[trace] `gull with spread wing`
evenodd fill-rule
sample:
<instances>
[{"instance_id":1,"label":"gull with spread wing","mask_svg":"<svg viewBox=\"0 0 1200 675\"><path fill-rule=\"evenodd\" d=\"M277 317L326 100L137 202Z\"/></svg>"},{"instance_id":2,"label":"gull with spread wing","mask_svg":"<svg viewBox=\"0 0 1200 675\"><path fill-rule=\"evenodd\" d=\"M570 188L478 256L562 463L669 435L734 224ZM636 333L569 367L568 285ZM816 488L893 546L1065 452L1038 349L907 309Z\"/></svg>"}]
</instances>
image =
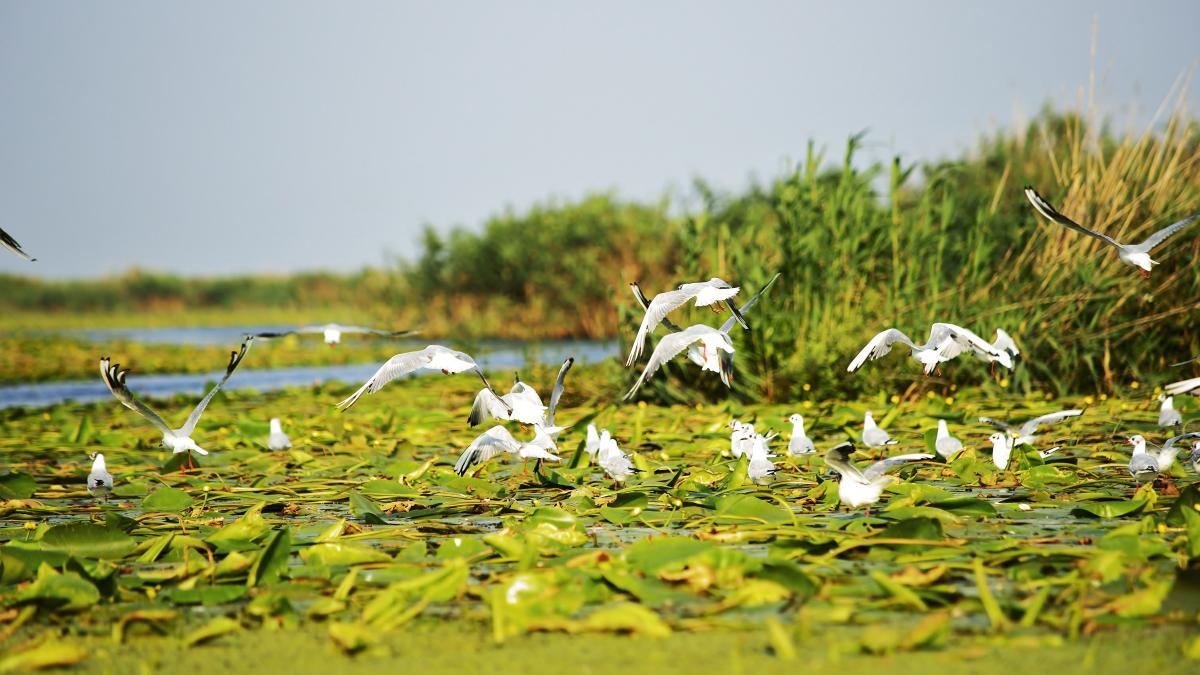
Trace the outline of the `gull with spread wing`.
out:
<instances>
[{"instance_id":1,"label":"gull with spread wing","mask_svg":"<svg viewBox=\"0 0 1200 675\"><path fill-rule=\"evenodd\" d=\"M476 465L484 463L501 454L515 454L523 460L532 459L558 461L562 458L550 452L558 448L550 434L560 432L562 428L546 429L539 424L534 426L535 434L533 440L526 442L518 441L505 427L498 425L487 430L473 441L460 456L455 465L454 469L460 476L465 474Z\"/></svg>"},{"instance_id":2,"label":"gull with spread wing","mask_svg":"<svg viewBox=\"0 0 1200 675\"><path fill-rule=\"evenodd\" d=\"M1024 191L1026 197L1038 212L1045 217L1068 228L1095 238L1115 248L1121 262L1135 267L1142 276L1149 277L1153 266L1159 264L1150 257L1151 250L1161 244L1169 237L1200 218L1200 213L1193 214L1154 233L1138 244L1122 244L1109 236L1084 227L1062 214L1047 202L1031 187L1027 186Z\"/></svg>"},{"instance_id":3,"label":"gull with spread wing","mask_svg":"<svg viewBox=\"0 0 1200 675\"><path fill-rule=\"evenodd\" d=\"M1008 349L1009 345L1017 353L1015 344L1007 334L998 328L996 344L989 343L974 332L955 324L943 323L936 323L931 326L930 343L938 344L938 351L945 360L953 359L964 353L970 352L980 360L993 364L997 363L1011 370L1015 367Z\"/></svg>"},{"instance_id":4,"label":"gull with spread wing","mask_svg":"<svg viewBox=\"0 0 1200 675\"><path fill-rule=\"evenodd\" d=\"M20 244L6 232L0 228L0 244L26 260L32 262L36 261L36 259L27 254L22 248Z\"/></svg>"},{"instance_id":5,"label":"gull with spread wing","mask_svg":"<svg viewBox=\"0 0 1200 675\"><path fill-rule=\"evenodd\" d=\"M1032 444L1036 437L1036 432L1039 426L1055 424L1064 420L1081 415L1083 410L1074 409L1061 411L1040 416L1027 421L1019 425L1001 421L986 417L979 417L979 421L1000 429L1007 433L1013 440L1013 446Z\"/></svg>"},{"instance_id":6,"label":"gull with spread wing","mask_svg":"<svg viewBox=\"0 0 1200 675\"><path fill-rule=\"evenodd\" d=\"M1200 377L1197 377L1168 384L1164 386L1164 392L1168 395L1175 396L1189 394L1200 396Z\"/></svg>"},{"instance_id":7,"label":"gull with spread wing","mask_svg":"<svg viewBox=\"0 0 1200 675\"><path fill-rule=\"evenodd\" d=\"M721 351L718 356L721 380L725 386L730 387L734 374L734 358L732 353ZM755 305L760 298L775 282L782 274L776 273L761 289L737 310L744 316ZM704 366L706 359L700 346L693 344L688 349L687 356L695 365ZM649 306L649 302L637 283L633 282L629 285L640 306L646 311ZM732 315L720 328L721 332L729 333L738 319L737 315ZM666 329L673 332L678 332L682 329L668 318L664 317L661 322Z\"/></svg>"},{"instance_id":8,"label":"gull with spread wing","mask_svg":"<svg viewBox=\"0 0 1200 675\"><path fill-rule=\"evenodd\" d=\"M887 458L872 464L862 471L852 463L851 456L855 450L852 442L845 442L830 449L825 456L825 463L840 475L839 496L840 502L853 510L865 505L868 518L870 505L878 502L884 489L897 478L888 475L889 471L910 462L932 459L935 455L925 454L908 454Z\"/></svg>"},{"instance_id":9,"label":"gull with spread wing","mask_svg":"<svg viewBox=\"0 0 1200 675\"><path fill-rule=\"evenodd\" d=\"M198 446L191 437L207 405L232 375L244 358L253 339L249 336L243 343L239 351L232 352L229 363L222 378L198 404L187 419L182 427L173 429L153 410L132 395L126 384L127 369L123 371L119 364L112 364L107 356L100 359L100 370L102 378L109 389L119 402L145 418L163 434L162 445L176 454L187 453L188 463L192 464L192 451L207 456L208 451Z\"/></svg>"},{"instance_id":10,"label":"gull with spread wing","mask_svg":"<svg viewBox=\"0 0 1200 675\"><path fill-rule=\"evenodd\" d=\"M321 334L326 344L333 347L340 343L342 336L348 334L364 334L396 338L407 337L417 334L417 330L389 331L359 326L345 326L334 323L310 326L285 331L257 333L254 337L263 338L276 338L294 334Z\"/></svg>"},{"instance_id":11,"label":"gull with spread wing","mask_svg":"<svg viewBox=\"0 0 1200 675\"><path fill-rule=\"evenodd\" d=\"M1177 455L1180 450L1176 445L1179 441L1194 438L1200 438L1200 432L1193 432L1171 437L1153 452L1147 451L1147 441L1141 434L1128 437L1128 443L1134 447L1128 468L1131 475L1138 484L1151 481L1161 473L1168 472L1174 464Z\"/></svg>"},{"instance_id":12,"label":"gull with spread wing","mask_svg":"<svg viewBox=\"0 0 1200 675\"><path fill-rule=\"evenodd\" d=\"M688 283L680 285L677 290L660 293L648 304L637 334L631 346L631 350L625 366L630 367L642 353L646 339L653 330L671 312L683 306L690 300L694 300L695 306L711 306L714 312L722 311L718 302L729 308L735 319L743 328L748 330L749 326L735 305L729 300L738 293L739 289L716 277L706 282ZM640 288L634 291L636 296L641 294Z\"/></svg>"},{"instance_id":13,"label":"gull with spread wing","mask_svg":"<svg viewBox=\"0 0 1200 675\"><path fill-rule=\"evenodd\" d=\"M847 372L853 372L859 369L869 360L879 359L890 353L895 343L899 342L909 347L911 357L922 364L926 375L932 373L941 363L949 359L939 351L944 335L935 340L935 336L931 333L929 341L923 345L918 345L903 332L895 328L890 328L875 335L854 358L847 368Z\"/></svg>"},{"instance_id":14,"label":"gull with spread wing","mask_svg":"<svg viewBox=\"0 0 1200 675\"><path fill-rule=\"evenodd\" d=\"M343 411L352 407L364 393L371 394L377 392L388 383L397 378L422 369L439 370L444 374L456 374L470 370L475 372L488 390L495 394L482 371L470 355L438 345L431 345L422 350L397 354L384 363L366 383L350 396L337 404L337 408ZM506 402L501 405L511 416L511 409Z\"/></svg>"},{"instance_id":15,"label":"gull with spread wing","mask_svg":"<svg viewBox=\"0 0 1200 675\"><path fill-rule=\"evenodd\" d=\"M549 408L542 404L542 400L532 386L520 381L519 376L509 393L498 397L488 388L481 389L475 397L468 420L468 425L474 427L488 418L517 421L527 425L540 423L547 427L553 427L556 407L565 387L565 378L575 359L571 357L564 361L558 373L551 395Z\"/></svg>"},{"instance_id":16,"label":"gull with spread wing","mask_svg":"<svg viewBox=\"0 0 1200 675\"><path fill-rule=\"evenodd\" d=\"M705 325L694 325L682 331L668 334L659 341L651 355L641 375L623 399L630 400L643 383L659 369L663 364L677 356L694 343L699 342L704 360L702 370L720 373L718 351L725 351L732 354L734 350L729 334Z\"/></svg>"}]
</instances>

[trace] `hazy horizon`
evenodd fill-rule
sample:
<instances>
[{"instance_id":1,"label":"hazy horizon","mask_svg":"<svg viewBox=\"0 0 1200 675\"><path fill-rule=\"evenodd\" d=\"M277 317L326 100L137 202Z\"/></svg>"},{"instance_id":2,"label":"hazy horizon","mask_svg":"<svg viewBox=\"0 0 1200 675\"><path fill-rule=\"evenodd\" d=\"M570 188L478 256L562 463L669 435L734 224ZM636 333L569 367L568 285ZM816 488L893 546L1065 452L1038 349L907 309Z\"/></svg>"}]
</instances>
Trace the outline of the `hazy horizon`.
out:
<instances>
[{"instance_id":1,"label":"hazy horizon","mask_svg":"<svg viewBox=\"0 0 1200 675\"><path fill-rule=\"evenodd\" d=\"M869 128L864 159L929 160L965 151L985 133L1034 115L1046 103L1073 109L1089 83L1093 18L1098 21L1097 103L1118 124L1146 122L1181 74L1196 65L1200 52L1191 34L1200 22L1200 5L1188 2L1055 4L1023 2L1001 8L949 2L920 2L918 7L668 2L560 5L528 1L502 4L278 3L10 3L0 6L0 93L6 103L0 139L0 225L40 261L32 264L0 251L0 273L56 278L89 278L138 268L197 276L355 270L411 255L423 226L478 228L492 214L601 191L640 201L684 190L696 176L727 192L776 174L813 140L838 159L848 135Z\"/></svg>"}]
</instances>

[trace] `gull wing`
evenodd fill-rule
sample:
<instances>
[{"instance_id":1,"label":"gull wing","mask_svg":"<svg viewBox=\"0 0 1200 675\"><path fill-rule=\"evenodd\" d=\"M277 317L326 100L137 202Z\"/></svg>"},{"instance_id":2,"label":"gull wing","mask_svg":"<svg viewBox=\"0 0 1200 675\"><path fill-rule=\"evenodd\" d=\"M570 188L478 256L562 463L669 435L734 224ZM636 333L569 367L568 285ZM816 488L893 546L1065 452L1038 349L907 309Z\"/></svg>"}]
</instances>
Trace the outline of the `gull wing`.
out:
<instances>
[{"instance_id":1,"label":"gull wing","mask_svg":"<svg viewBox=\"0 0 1200 675\"><path fill-rule=\"evenodd\" d=\"M864 481L866 480L862 472L855 466L851 462L851 456L855 449L852 442L844 442L828 450L824 456L824 460L827 465L835 470L844 477L849 476L856 479Z\"/></svg>"},{"instance_id":2,"label":"gull wing","mask_svg":"<svg viewBox=\"0 0 1200 675\"><path fill-rule=\"evenodd\" d=\"M999 351L1008 351L1011 355L1016 356L1020 355L1020 351L1015 342L1007 332L1000 328L996 329L995 339L992 344L993 348Z\"/></svg>"},{"instance_id":3,"label":"gull wing","mask_svg":"<svg viewBox=\"0 0 1200 675\"><path fill-rule=\"evenodd\" d=\"M938 344L938 352L948 359L954 358L967 351L987 355L996 355L1002 351L970 330L954 324L944 323L933 323L929 338L929 344ZM948 336L951 340L945 340Z\"/></svg>"},{"instance_id":4,"label":"gull wing","mask_svg":"<svg viewBox=\"0 0 1200 675\"><path fill-rule=\"evenodd\" d=\"M1167 440L1162 447L1162 451L1166 451L1171 450L1174 445L1179 441L1194 438L1200 438L1200 432L1191 432L1173 437Z\"/></svg>"},{"instance_id":5,"label":"gull wing","mask_svg":"<svg viewBox=\"0 0 1200 675\"><path fill-rule=\"evenodd\" d=\"M987 417L982 416L978 418L979 422L986 424L1005 431L1008 431L1014 428L1013 424Z\"/></svg>"},{"instance_id":6,"label":"gull wing","mask_svg":"<svg viewBox=\"0 0 1200 675\"><path fill-rule=\"evenodd\" d=\"M1189 364L1200 360L1200 356L1195 357L1188 360L1177 363L1172 364L1168 367L1177 367Z\"/></svg>"},{"instance_id":7,"label":"gull wing","mask_svg":"<svg viewBox=\"0 0 1200 675\"><path fill-rule=\"evenodd\" d=\"M460 456L455 465L454 469L457 474L464 475L473 466L485 462L502 453L514 453L521 445L505 427L497 425L491 428L473 440Z\"/></svg>"},{"instance_id":8,"label":"gull wing","mask_svg":"<svg viewBox=\"0 0 1200 675\"><path fill-rule=\"evenodd\" d=\"M1200 377L1197 377L1168 384L1164 386L1164 391L1169 395L1181 395L1195 392L1200 389Z\"/></svg>"},{"instance_id":9,"label":"gull wing","mask_svg":"<svg viewBox=\"0 0 1200 675\"><path fill-rule=\"evenodd\" d=\"M36 259L27 254L21 247L19 243L10 235L2 229L0 229L0 244L12 251L19 256L30 262L36 261Z\"/></svg>"},{"instance_id":10,"label":"gull wing","mask_svg":"<svg viewBox=\"0 0 1200 675\"><path fill-rule=\"evenodd\" d=\"M399 377L428 366L433 355L429 347L426 349L394 355L380 367L372 377L353 394L336 405L339 410L345 410L353 406L364 393L375 393L389 382ZM488 389L492 389L485 378L484 382ZM477 371L482 379L482 373Z\"/></svg>"},{"instance_id":11,"label":"gull wing","mask_svg":"<svg viewBox=\"0 0 1200 675\"><path fill-rule=\"evenodd\" d=\"M863 472L863 476L867 481L872 482L882 477L891 470L910 462L926 460L934 458L934 455L928 454L906 454L887 458L872 464Z\"/></svg>"},{"instance_id":12,"label":"gull wing","mask_svg":"<svg viewBox=\"0 0 1200 675\"><path fill-rule=\"evenodd\" d=\"M1079 224L1062 214L1047 202L1031 187L1027 186L1024 190L1025 196L1039 213L1045 217L1066 227L1100 240L1116 248L1121 248L1122 245L1110 236L1091 230Z\"/></svg>"},{"instance_id":13,"label":"gull wing","mask_svg":"<svg viewBox=\"0 0 1200 675\"><path fill-rule=\"evenodd\" d=\"M623 400L630 400L639 387L666 362L674 358L686 350L688 346L697 341L705 334L717 331L709 326L698 325L689 327L683 331L672 333L664 337L659 341L649 359L640 377L625 396Z\"/></svg>"},{"instance_id":14,"label":"gull wing","mask_svg":"<svg viewBox=\"0 0 1200 675\"><path fill-rule=\"evenodd\" d=\"M759 299L775 282L782 274L777 272L759 291L740 307L739 312L743 315L751 309L752 309ZM723 332L729 332L735 323L739 323L737 314L733 314L719 329Z\"/></svg>"},{"instance_id":15,"label":"gull wing","mask_svg":"<svg viewBox=\"0 0 1200 675\"><path fill-rule=\"evenodd\" d=\"M231 352L230 361L223 377L196 406L180 430L183 436L190 436L208 404L237 368L245 356L252 342L253 337L247 337L238 351Z\"/></svg>"},{"instance_id":16,"label":"gull wing","mask_svg":"<svg viewBox=\"0 0 1200 675\"><path fill-rule=\"evenodd\" d=\"M1147 252L1161 244L1164 240L1195 221L1200 217L1200 213L1196 213L1184 219L1170 225L1156 232L1139 244L1134 247L1135 248Z\"/></svg>"},{"instance_id":17,"label":"gull wing","mask_svg":"<svg viewBox=\"0 0 1200 675\"><path fill-rule=\"evenodd\" d=\"M1040 416L1023 423L1020 428L1020 436L1028 436L1033 434L1040 425L1047 425L1057 423L1069 418L1081 415L1084 410L1076 409L1061 411Z\"/></svg>"},{"instance_id":18,"label":"gull wing","mask_svg":"<svg viewBox=\"0 0 1200 675\"><path fill-rule=\"evenodd\" d=\"M548 410L546 416L546 421L549 426L554 426L555 420L555 412L559 401L565 389L565 379L568 372L574 364L574 357L570 357L563 362L559 371L553 388L550 397Z\"/></svg>"},{"instance_id":19,"label":"gull wing","mask_svg":"<svg viewBox=\"0 0 1200 675\"><path fill-rule=\"evenodd\" d=\"M704 284L686 284L679 289L658 294L648 305L637 334L631 346L631 350L625 365L629 367L640 357L647 337L666 317L669 313L683 306L699 293Z\"/></svg>"},{"instance_id":20,"label":"gull wing","mask_svg":"<svg viewBox=\"0 0 1200 675\"><path fill-rule=\"evenodd\" d=\"M409 329L398 331L391 331L359 326L338 326L338 330L344 334L370 334L395 338L416 335L418 331Z\"/></svg>"},{"instance_id":21,"label":"gull wing","mask_svg":"<svg viewBox=\"0 0 1200 675\"><path fill-rule=\"evenodd\" d=\"M631 282L630 287L638 303L644 311L648 310L650 302L646 297L637 282ZM664 317L661 323L671 332L678 332L683 329Z\"/></svg>"},{"instance_id":22,"label":"gull wing","mask_svg":"<svg viewBox=\"0 0 1200 675\"><path fill-rule=\"evenodd\" d=\"M503 419L508 413L505 412L505 403L491 390L485 387L479 391L474 400L468 419L468 426L473 427L479 425L486 419L490 417Z\"/></svg>"},{"instance_id":23,"label":"gull wing","mask_svg":"<svg viewBox=\"0 0 1200 675\"><path fill-rule=\"evenodd\" d=\"M125 382L128 370L122 370L119 364L111 364L108 357L103 357L99 362L102 378L113 395L126 407L136 412L148 420L160 431L164 434L170 434L174 432L159 415L143 403L135 398L127 387Z\"/></svg>"},{"instance_id":24,"label":"gull wing","mask_svg":"<svg viewBox=\"0 0 1200 675\"><path fill-rule=\"evenodd\" d=\"M894 343L900 342L915 350L917 347L907 335L895 328L890 328L877 334L855 357L847 368L847 372L853 372L860 368L867 360L874 360L886 355L890 352Z\"/></svg>"}]
</instances>

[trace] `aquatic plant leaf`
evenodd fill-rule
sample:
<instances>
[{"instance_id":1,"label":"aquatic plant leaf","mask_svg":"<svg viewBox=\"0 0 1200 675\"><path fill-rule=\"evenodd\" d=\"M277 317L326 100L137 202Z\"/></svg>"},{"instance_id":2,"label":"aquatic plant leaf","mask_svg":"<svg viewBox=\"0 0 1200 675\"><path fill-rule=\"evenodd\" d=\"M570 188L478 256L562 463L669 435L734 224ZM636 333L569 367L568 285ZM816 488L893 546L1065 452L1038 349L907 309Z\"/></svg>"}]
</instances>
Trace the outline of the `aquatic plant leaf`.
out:
<instances>
[{"instance_id":1,"label":"aquatic plant leaf","mask_svg":"<svg viewBox=\"0 0 1200 675\"><path fill-rule=\"evenodd\" d=\"M191 588L172 588L164 591L163 596L165 600L174 604L185 605L198 605L212 606L228 604L242 598L246 592L246 587L241 585L220 584L222 585L198 586Z\"/></svg>"},{"instance_id":2,"label":"aquatic plant leaf","mask_svg":"<svg viewBox=\"0 0 1200 675\"><path fill-rule=\"evenodd\" d=\"M248 572L247 585L252 587L264 583L268 583L278 580L287 569L290 554L291 536L288 528L281 528L271 535Z\"/></svg>"},{"instance_id":3,"label":"aquatic plant leaf","mask_svg":"<svg viewBox=\"0 0 1200 675\"><path fill-rule=\"evenodd\" d=\"M178 513L190 508L195 500L185 491L170 487L161 487L142 499L141 510L146 513L154 512Z\"/></svg>"},{"instance_id":4,"label":"aquatic plant leaf","mask_svg":"<svg viewBox=\"0 0 1200 675\"><path fill-rule=\"evenodd\" d=\"M185 647L196 646L221 636L242 630L239 622L229 617L221 616L211 620L203 626L185 635L182 641Z\"/></svg>"},{"instance_id":5,"label":"aquatic plant leaf","mask_svg":"<svg viewBox=\"0 0 1200 675\"><path fill-rule=\"evenodd\" d=\"M1080 503L1072 508L1071 515L1081 517L1107 518L1105 519L1117 518L1137 513L1143 509L1148 503L1146 499L1135 499L1120 501L1105 501Z\"/></svg>"},{"instance_id":6,"label":"aquatic plant leaf","mask_svg":"<svg viewBox=\"0 0 1200 675\"><path fill-rule=\"evenodd\" d=\"M36 482L32 476L22 472L10 472L0 473L0 498L7 499L27 499L33 496L36 490Z\"/></svg>"},{"instance_id":7,"label":"aquatic plant leaf","mask_svg":"<svg viewBox=\"0 0 1200 675\"><path fill-rule=\"evenodd\" d=\"M132 553L138 544L134 539L120 530L107 527L98 523L82 522L75 522L52 526L44 534L41 544L43 549L85 558L120 559Z\"/></svg>"},{"instance_id":8,"label":"aquatic plant leaf","mask_svg":"<svg viewBox=\"0 0 1200 675\"><path fill-rule=\"evenodd\" d=\"M35 641L34 645L18 648L0 660L0 673L19 672L27 672L47 668L70 666L81 662L88 657L88 652L83 646L52 638Z\"/></svg>"},{"instance_id":9,"label":"aquatic plant leaf","mask_svg":"<svg viewBox=\"0 0 1200 675\"><path fill-rule=\"evenodd\" d=\"M679 568L698 556L714 549L714 545L708 542L683 537L643 538L629 546L625 552L626 561L634 568L648 574L656 574L660 571Z\"/></svg>"},{"instance_id":10,"label":"aquatic plant leaf","mask_svg":"<svg viewBox=\"0 0 1200 675\"><path fill-rule=\"evenodd\" d=\"M59 572L44 563L39 568L35 581L15 595L19 603L32 602L60 611L72 612L85 609L97 603L100 599L100 594L95 585L73 572Z\"/></svg>"},{"instance_id":11,"label":"aquatic plant leaf","mask_svg":"<svg viewBox=\"0 0 1200 675\"><path fill-rule=\"evenodd\" d=\"M325 566L347 566L366 563L387 562L391 561L391 557L378 549L366 545L349 542L326 542L314 545L301 550L300 555L305 561Z\"/></svg>"},{"instance_id":12,"label":"aquatic plant leaf","mask_svg":"<svg viewBox=\"0 0 1200 675\"><path fill-rule=\"evenodd\" d=\"M349 511L351 515L360 519L369 524L387 524L386 517L375 502L353 490L349 495Z\"/></svg>"}]
</instances>

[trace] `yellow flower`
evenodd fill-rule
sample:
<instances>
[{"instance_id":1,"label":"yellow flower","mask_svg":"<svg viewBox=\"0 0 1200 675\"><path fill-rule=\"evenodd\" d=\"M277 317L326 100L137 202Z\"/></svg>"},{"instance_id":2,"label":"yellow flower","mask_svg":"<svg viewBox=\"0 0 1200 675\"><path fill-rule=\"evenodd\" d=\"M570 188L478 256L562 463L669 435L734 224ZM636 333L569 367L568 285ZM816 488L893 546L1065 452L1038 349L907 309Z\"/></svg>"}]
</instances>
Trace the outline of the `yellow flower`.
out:
<instances>
[{"instance_id":1,"label":"yellow flower","mask_svg":"<svg viewBox=\"0 0 1200 675\"><path fill-rule=\"evenodd\" d=\"M669 460L669 454L665 451L664 451L660 453L660 459L665 462Z\"/></svg>"},{"instance_id":2,"label":"yellow flower","mask_svg":"<svg viewBox=\"0 0 1200 675\"><path fill-rule=\"evenodd\" d=\"M813 402L810 400L805 400L802 405L806 408L810 408L813 406Z\"/></svg>"},{"instance_id":3,"label":"yellow flower","mask_svg":"<svg viewBox=\"0 0 1200 675\"><path fill-rule=\"evenodd\" d=\"M1135 390L1139 388L1140 386L1139 382L1135 381L1134 381L1130 383L1130 388Z\"/></svg>"},{"instance_id":4,"label":"yellow flower","mask_svg":"<svg viewBox=\"0 0 1200 675\"><path fill-rule=\"evenodd\" d=\"M806 392L811 390L811 385L808 383L806 383L802 385L802 390Z\"/></svg>"},{"instance_id":5,"label":"yellow flower","mask_svg":"<svg viewBox=\"0 0 1200 675\"><path fill-rule=\"evenodd\" d=\"M953 397L945 397L944 401L947 405L951 405L955 402L954 401Z\"/></svg>"},{"instance_id":6,"label":"yellow flower","mask_svg":"<svg viewBox=\"0 0 1200 675\"><path fill-rule=\"evenodd\" d=\"M999 381L999 385L1003 388L1007 388L1009 385L1009 381L1007 378L1003 378Z\"/></svg>"},{"instance_id":7,"label":"yellow flower","mask_svg":"<svg viewBox=\"0 0 1200 675\"><path fill-rule=\"evenodd\" d=\"M1107 395L1103 393L1099 395L1099 400L1102 401L1107 401L1108 398Z\"/></svg>"},{"instance_id":8,"label":"yellow flower","mask_svg":"<svg viewBox=\"0 0 1200 675\"><path fill-rule=\"evenodd\" d=\"M898 404L900 401L900 397L897 395L893 394L890 398L890 402L893 404Z\"/></svg>"},{"instance_id":9,"label":"yellow flower","mask_svg":"<svg viewBox=\"0 0 1200 675\"><path fill-rule=\"evenodd\" d=\"M932 399L936 398L936 394L932 391L928 391L930 392L927 392L927 398L932 400Z\"/></svg>"},{"instance_id":10,"label":"yellow flower","mask_svg":"<svg viewBox=\"0 0 1200 675\"><path fill-rule=\"evenodd\" d=\"M1094 402L1094 398L1091 396L1087 396L1083 399L1085 404L1091 406Z\"/></svg>"},{"instance_id":11,"label":"yellow flower","mask_svg":"<svg viewBox=\"0 0 1200 675\"><path fill-rule=\"evenodd\" d=\"M647 406L646 402L643 400L638 402L638 408L643 409L645 409Z\"/></svg>"}]
</instances>

